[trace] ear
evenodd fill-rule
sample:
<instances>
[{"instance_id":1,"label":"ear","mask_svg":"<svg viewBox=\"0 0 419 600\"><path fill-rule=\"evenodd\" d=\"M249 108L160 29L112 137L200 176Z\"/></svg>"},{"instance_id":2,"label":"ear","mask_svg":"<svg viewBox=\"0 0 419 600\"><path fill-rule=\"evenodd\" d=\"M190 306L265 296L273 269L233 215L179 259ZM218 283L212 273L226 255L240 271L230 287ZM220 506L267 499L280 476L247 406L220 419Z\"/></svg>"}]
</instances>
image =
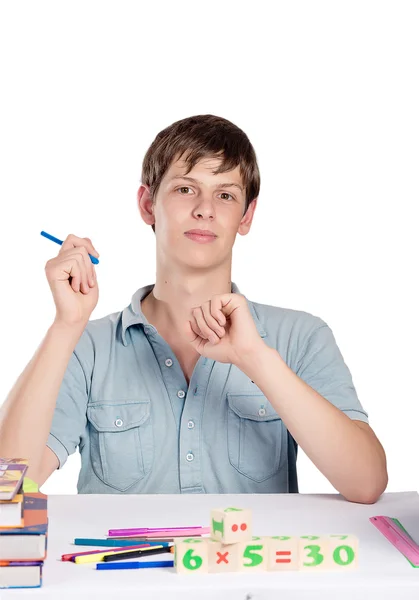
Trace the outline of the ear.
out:
<instances>
[{"instance_id":1,"label":"ear","mask_svg":"<svg viewBox=\"0 0 419 600\"><path fill-rule=\"evenodd\" d=\"M154 204L151 198L150 193L150 189L148 185L141 184L140 188L138 189L137 196L138 205L142 219L146 224L151 225L155 224L154 209Z\"/></svg>"},{"instance_id":2,"label":"ear","mask_svg":"<svg viewBox=\"0 0 419 600\"><path fill-rule=\"evenodd\" d=\"M245 235L249 232L252 222L257 203L258 198L256 198L251 201L245 214L242 218L237 232L241 235Z\"/></svg>"}]
</instances>

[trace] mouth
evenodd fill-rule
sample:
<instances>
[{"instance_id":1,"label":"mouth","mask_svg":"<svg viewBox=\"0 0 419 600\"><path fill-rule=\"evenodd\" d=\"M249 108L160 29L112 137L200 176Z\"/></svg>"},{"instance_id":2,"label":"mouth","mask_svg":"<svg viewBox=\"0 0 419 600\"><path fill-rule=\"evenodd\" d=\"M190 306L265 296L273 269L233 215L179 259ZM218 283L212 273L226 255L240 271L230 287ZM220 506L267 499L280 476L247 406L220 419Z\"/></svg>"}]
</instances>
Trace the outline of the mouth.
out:
<instances>
[{"instance_id":1,"label":"mouth","mask_svg":"<svg viewBox=\"0 0 419 600\"><path fill-rule=\"evenodd\" d=\"M216 240L217 236L211 232L208 232L196 230L192 230L185 232L185 236L193 241L200 243L205 243L212 242Z\"/></svg>"}]
</instances>

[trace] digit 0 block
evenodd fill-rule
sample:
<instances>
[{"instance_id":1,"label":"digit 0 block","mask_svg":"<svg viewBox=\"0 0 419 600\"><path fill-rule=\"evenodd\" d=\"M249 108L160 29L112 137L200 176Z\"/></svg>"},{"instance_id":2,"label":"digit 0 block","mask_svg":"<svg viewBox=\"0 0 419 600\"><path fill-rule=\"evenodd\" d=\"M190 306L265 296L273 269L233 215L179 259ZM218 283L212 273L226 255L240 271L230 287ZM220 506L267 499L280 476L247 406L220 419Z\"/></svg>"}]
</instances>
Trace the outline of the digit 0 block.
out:
<instances>
[{"instance_id":1,"label":"digit 0 block","mask_svg":"<svg viewBox=\"0 0 419 600\"><path fill-rule=\"evenodd\" d=\"M238 558L239 544L231 544L227 545L217 541L208 540L208 549L209 573L221 573L234 572L238 570Z\"/></svg>"},{"instance_id":2,"label":"digit 0 block","mask_svg":"<svg viewBox=\"0 0 419 600\"><path fill-rule=\"evenodd\" d=\"M241 572L245 572L266 571L268 563L268 542L267 538L254 537L252 539L247 541L238 543L238 559L237 570Z\"/></svg>"},{"instance_id":3,"label":"digit 0 block","mask_svg":"<svg viewBox=\"0 0 419 600\"><path fill-rule=\"evenodd\" d=\"M298 561L299 539L294 536L274 536L272 537L266 538L268 557L267 568L270 571L285 571L298 570L299 566Z\"/></svg>"},{"instance_id":4,"label":"digit 0 block","mask_svg":"<svg viewBox=\"0 0 419 600\"><path fill-rule=\"evenodd\" d=\"M299 570L317 571L330 570L330 555L329 536L323 536L308 535L298 537L299 544L298 553L298 566Z\"/></svg>"},{"instance_id":5,"label":"digit 0 block","mask_svg":"<svg viewBox=\"0 0 419 600\"><path fill-rule=\"evenodd\" d=\"M177 573L208 573L208 540L204 538L182 538L175 541L174 564Z\"/></svg>"},{"instance_id":6,"label":"digit 0 block","mask_svg":"<svg viewBox=\"0 0 419 600\"><path fill-rule=\"evenodd\" d=\"M357 537L353 535L329 535L329 543L330 567L333 570L345 571L356 570L358 567L358 553L359 541Z\"/></svg>"},{"instance_id":7,"label":"digit 0 block","mask_svg":"<svg viewBox=\"0 0 419 600\"><path fill-rule=\"evenodd\" d=\"M250 509L227 508L225 509L216 509L211 511L211 538L215 541L219 541L225 544L231 544L252 539L252 514Z\"/></svg>"}]
</instances>

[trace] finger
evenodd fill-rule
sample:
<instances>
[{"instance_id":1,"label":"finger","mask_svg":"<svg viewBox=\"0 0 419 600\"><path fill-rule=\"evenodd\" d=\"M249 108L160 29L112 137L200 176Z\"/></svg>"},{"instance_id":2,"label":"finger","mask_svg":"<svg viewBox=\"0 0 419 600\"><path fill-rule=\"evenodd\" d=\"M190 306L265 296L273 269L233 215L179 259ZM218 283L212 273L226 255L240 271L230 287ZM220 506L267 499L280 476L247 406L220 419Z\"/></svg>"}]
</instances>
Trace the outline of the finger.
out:
<instances>
[{"instance_id":1,"label":"finger","mask_svg":"<svg viewBox=\"0 0 419 600\"><path fill-rule=\"evenodd\" d=\"M75 251L75 257L77 258L80 268L81 280L80 289L83 293L87 294L90 292L89 279L88 269L91 269L88 265L88 261L90 261L87 251L84 247L78 247Z\"/></svg>"},{"instance_id":2,"label":"finger","mask_svg":"<svg viewBox=\"0 0 419 600\"><path fill-rule=\"evenodd\" d=\"M204 303L201 307L205 321L209 328L213 330L221 339L225 334L225 329L219 325L219 323L214 317L211 313L211 306L210 301Z\"/></svg>"},{"instance_id":3,"label":"finger","mask_svg":"<svg viewBox=\"0 0 419 600\"><path fill-rule=\"evenodd\" d=\"M78 248L73 248L64 258L57 263L61 269L71 277L73 277L74 263L77 263L78 268L77 271L77 281L74 286L72 281L72 286L75 291L80 291L85 294L89 293L90 289L88 282L88 277L86 271L86 266L85 259L83 255L83 249L80 247ZM84 251L87 255L86 249Z\"/></svg>"},{"instance_id":4,"label":"finger","mask_svg":"<svg viewBox=\"0 0 419 600\"><path fill-rule=\"evenodd\" d=\"M71 249L74 248L81 247L79 246L85 247L88 252L89 253L99 258L99 254L93 244L90 238L81 238L70 233L64 241L61 247L59 254Z\"/></svg>"},{"instance_id":5,"label":"finger","mask_svg":"<svg viewBox=\"0 0 419 600\"><path fill-rule=\"evenodd\" d=\"M201 307L193 309L193 315L200 330L202 332L201 335L204 339L208 339L211 343L215 344L219 341L219 337L217 335L207 324L204 318Z\"/></svg>"},{"instance_id":6,"label":"finger","mask_svg":"<svg viewBox=\"0 0 419 600\"><path fill-rule=\"evenodd\" d=\"M87 293L94 284L94 275L93 264L89 256L88 250L84 247L79 247L82 255L85 268L86 275Z\"/></svg>"},{"instance_id":7,"label":"finger","mask_svg":"<svg viewBox=\"0 0 419 600\"><path fill-rule=\"evenodd\" d=\"M192 330L199 339L202 340L203 338L201 333L198 327L194 318L192 318L189 322ZM206 341L205 339L204 341Z\"/></svg>"},{"instance_id":8,"label":"finger","mask_svg":"<svg viewBox=\"0 0 419 600\"><path fill-rule=\"evenodd\" d=\"M222 310L222 301L220 296L216 296L210 300L210 312L214 319L215 318L223 329L227 323L227 319Z\"/></svg>"}]
</instances>

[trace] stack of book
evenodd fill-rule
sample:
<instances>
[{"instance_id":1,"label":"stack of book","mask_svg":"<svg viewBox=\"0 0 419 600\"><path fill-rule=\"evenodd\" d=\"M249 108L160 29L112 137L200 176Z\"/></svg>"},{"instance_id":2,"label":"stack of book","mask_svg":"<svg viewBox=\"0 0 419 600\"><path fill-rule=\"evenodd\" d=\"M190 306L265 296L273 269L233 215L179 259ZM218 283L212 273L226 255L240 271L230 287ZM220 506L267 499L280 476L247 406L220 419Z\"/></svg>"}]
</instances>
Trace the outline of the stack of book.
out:
<instances>
[{"instance_id":1,"label":"stack of book","mask_svg":"<svg viewBox=\"0 0 419 600\"><path fill-rule=\"evenodd\" d=\"M24 480L28 465L28 460L21 459L0 458L0 588L31 587L40 587L42 583L42 569L47 550L47 531L48 527L47 508L47 496L39 492L24 492Z\"/></svg>"}]
</instances>

